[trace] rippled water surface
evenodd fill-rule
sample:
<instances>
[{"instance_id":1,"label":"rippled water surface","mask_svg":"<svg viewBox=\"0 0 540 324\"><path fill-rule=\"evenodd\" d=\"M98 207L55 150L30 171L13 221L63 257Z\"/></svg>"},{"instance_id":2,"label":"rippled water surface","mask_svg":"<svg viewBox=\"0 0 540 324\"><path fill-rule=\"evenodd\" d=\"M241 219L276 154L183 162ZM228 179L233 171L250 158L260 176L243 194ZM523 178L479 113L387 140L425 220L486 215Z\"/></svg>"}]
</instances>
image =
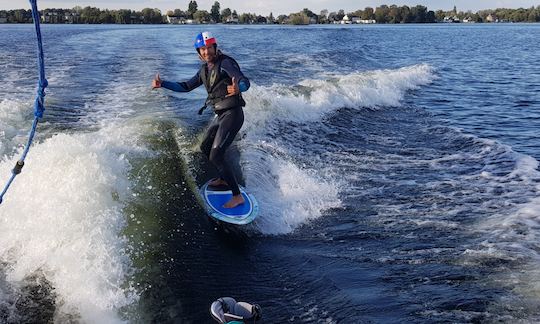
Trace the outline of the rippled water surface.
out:
<instances>
[{"instance_id":1,"label":"rippled water surface","mask_svg":"<svg viewBox=\"0 0 540 324\"><path fill-rule=\"evenodd\" d=\"M206 95L203 88L186 95L149 87L156 72L165 80L181 81L191 77L200 66L192 42L200 26L43 26L48 81L47 109L25 167L0 206L0 322L43 321L105 323L211 323L208 306L221 295L261 304L266 323L456 322L540 322L540 175L537 164L540 159L540 24L482 25L330 26L209 26L223 51L236 58L253 85L244 95L246 121L229 155L243 184L259 198L261 216L238 237L217 231L199 204L197 187L216 172L198 151L198 143L213 113L196 114ZM0 176L7 180L30 128L36 81L35 40L31 25L0 25Z\"/></svg>"}]
</instances>

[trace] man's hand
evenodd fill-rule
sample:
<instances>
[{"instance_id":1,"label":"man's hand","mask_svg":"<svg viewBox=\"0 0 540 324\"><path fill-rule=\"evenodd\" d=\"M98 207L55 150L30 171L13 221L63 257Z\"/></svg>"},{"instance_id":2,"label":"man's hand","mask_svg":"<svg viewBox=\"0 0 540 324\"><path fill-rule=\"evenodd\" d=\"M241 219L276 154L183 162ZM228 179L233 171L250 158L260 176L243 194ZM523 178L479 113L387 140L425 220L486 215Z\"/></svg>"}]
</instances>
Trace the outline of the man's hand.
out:
<instances>
[{"instance_id":1,"label":"man's hand","mask_svg":"<svg viewBox=\"0 0 540 324\"><path fill-rule=\"evenodd\" d=\"M157 73L155 77L152 81L152 89L159 88L161 87L162 81L160 78L159 73Z\"/></svg>"},{"instance_id":2,"label":"man's hand","mask_svg":"<svg viewBox=\"0 0 540 324\"><path fill-rule=\"evenodd\" d=\"M232 85L227 86L227 90L228 94L225 96L228 97L235 95L238 95L240 92L238 84L234 76L232 79Z\"/></svg>"}]
</instances>

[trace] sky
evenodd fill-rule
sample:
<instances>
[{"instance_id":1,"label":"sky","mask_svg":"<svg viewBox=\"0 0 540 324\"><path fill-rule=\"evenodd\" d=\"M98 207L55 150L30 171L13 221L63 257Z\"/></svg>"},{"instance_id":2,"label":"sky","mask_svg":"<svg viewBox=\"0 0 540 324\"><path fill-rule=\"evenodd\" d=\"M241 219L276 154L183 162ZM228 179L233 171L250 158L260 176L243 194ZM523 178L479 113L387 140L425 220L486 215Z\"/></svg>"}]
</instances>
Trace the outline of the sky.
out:
<instances>
[{"instance_id":1,"label":"sky","mask_svg":"<svg viewBox=\"0 0 540 324\"><path fill-rule=\"evenodd\" d=\"M271 11L274 16L301 11L303 8L307 8L318 14L322 9L327 9L331 12L343 9L347 12L363 9L368 6L375 7L384 4L409 5L407 6L424 5L430 10L451 10L455 4L459 12L468 10L477 11L483 9L531 7L540 5L540 0L455 0L451 1L435 0L390 0L386 1L374 0L292 0L288 1L278 0L254 0L250 1L240 0L219 0L221 9L230 8L240 13L249 12L264 15L268 15ZM189 0L73 0L38 0L38 8L72 8L76 6L91 6L103 9L134 9L139 10L147 7L160 9L164 14L167 10L176 9L187 10ZM29 2L25 0L0 0L0 10L30 8ZM197 0L198 8L209 11L215 0Z\"/></svg>"}]
</instances>

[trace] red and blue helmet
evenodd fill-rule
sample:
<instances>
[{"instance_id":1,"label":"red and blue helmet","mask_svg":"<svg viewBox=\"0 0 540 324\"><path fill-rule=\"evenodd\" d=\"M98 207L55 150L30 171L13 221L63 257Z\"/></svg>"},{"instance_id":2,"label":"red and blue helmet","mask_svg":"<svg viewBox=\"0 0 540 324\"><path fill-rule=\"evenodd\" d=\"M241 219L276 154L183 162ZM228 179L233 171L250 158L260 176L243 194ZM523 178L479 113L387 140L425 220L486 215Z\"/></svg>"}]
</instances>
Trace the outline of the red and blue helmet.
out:
<instances>
[{"instance_id":1,"label":"red and blue helmet","mask_svg":"<svg viewBox=\"0 0 540 324\"><path fill-rule=\"evenodd\" d=\"M210 32L204 32L200 33L196 36L194 46L197 50L205 46L213 45L213 44L217 45L216 39L214 38Z\"/></svg>"}]
</instances>

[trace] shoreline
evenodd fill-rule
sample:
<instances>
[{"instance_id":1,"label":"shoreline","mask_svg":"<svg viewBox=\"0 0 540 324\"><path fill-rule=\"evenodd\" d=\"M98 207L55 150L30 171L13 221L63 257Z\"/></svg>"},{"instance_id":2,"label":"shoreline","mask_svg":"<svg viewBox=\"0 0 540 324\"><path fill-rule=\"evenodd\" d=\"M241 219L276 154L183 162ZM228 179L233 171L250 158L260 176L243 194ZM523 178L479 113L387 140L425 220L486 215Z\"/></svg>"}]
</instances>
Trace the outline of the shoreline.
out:
<instances>
[{"instance_id":1,"label":"shoreline","mask_svg":"<svg viewBox=\"0 0 540 324\"><path fill-rule=\"evenodd\" d=\"M452 10L431 10L427 7L422 5L411 6L383 5L346 12L342 9L330 12L326 9L316 13L305 7L302 11L286 14L282 14L276 17L271 13L267 16L254 13L240 13L229 8L223 9L217 0L209 11L198 7L196 1L190 1L188 9L184 11L180 9L168 10L164 12L156 8L145 8L141 10L123 9L102 9L88 6L83 8L79 5L71 9L51 8L39 10L42 24L149 24L153 25L166 24L181 24L194 25L203 24L264 25L268 24L291 25L318 25L335 24L339 25L356 24L409 24L413 23L422 24L445 23L452 24L461 23L540 23L540 5L527 8L501 8L481 10L476 12L458 10L455 5ZM23 9L12 9L10 10L0 10L0 23L32 23L31 11Z\"/></svg>"},{"instance_id":2,"label":"shoreline","mask_svg":"<svg viewBox=\"0 0 540 324\"><path fill-rule=\"evenodd\" d=\"M40 25L60 25L91 26L104 25L109 26L113 25L126 26L145 26L143 25L152 26L296 26L300 27L313 26L338 26L342 27L347 26L371 26L375 25L380 26L426 25L468 25L525 25L540 24L540 22L504 22L492 23L486 22L464 23L448 23L444 22L424 23L381 23L359 24L289 24L259 24L255 23L251 24L237 24L215 23L189 24L171 24L167 23L141 24L143 23L135 24L103 23L47 23L41 22ZM8 22L4 23L0 22L0 25L30 25L34 22Z\"/></svg>"}]
</instances>

